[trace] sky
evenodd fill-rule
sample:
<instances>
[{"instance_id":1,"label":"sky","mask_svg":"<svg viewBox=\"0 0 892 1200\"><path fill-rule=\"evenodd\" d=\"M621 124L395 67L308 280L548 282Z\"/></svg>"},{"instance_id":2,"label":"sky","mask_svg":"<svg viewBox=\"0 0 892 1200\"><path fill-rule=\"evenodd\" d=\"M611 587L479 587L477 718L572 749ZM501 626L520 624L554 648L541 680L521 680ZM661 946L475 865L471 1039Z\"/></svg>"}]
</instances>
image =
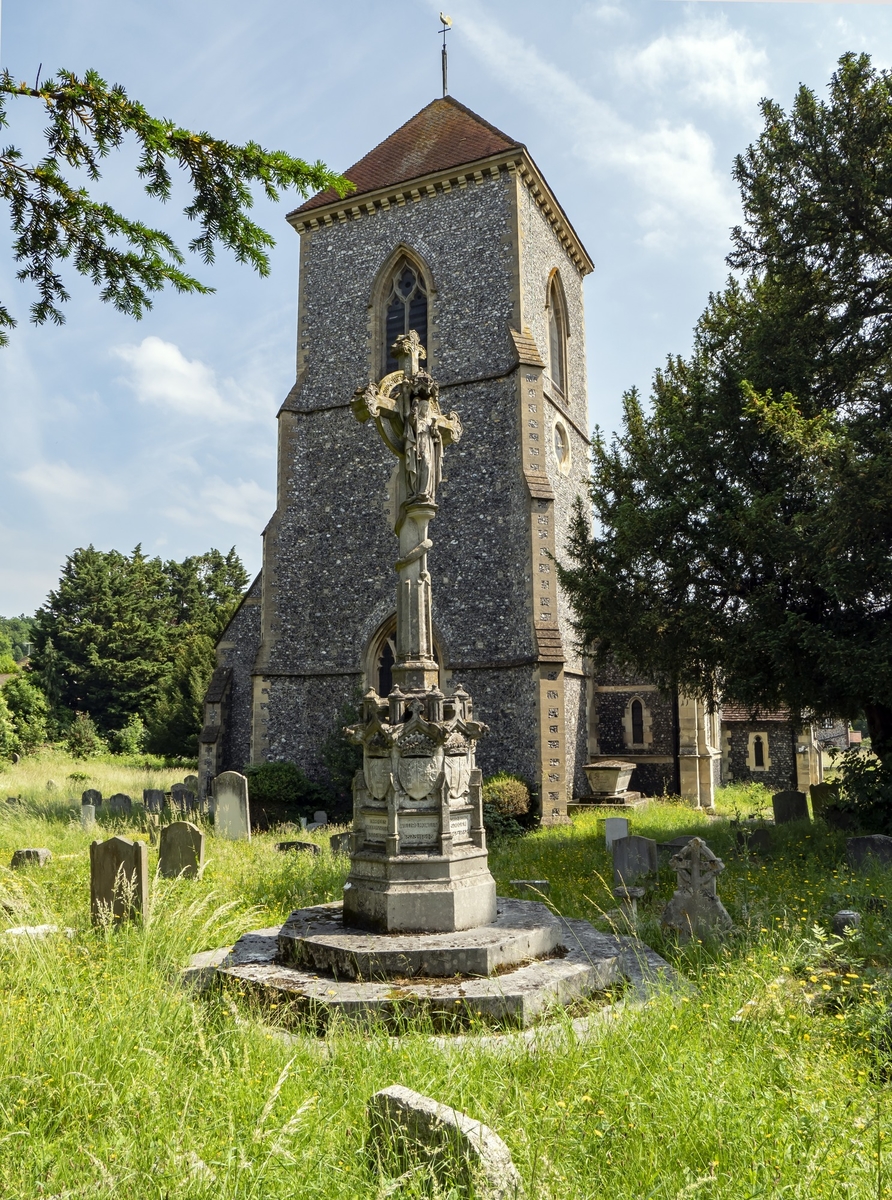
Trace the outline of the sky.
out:
<instances>
[{"instance_id":1,"label":"sky","mask_svg":"<svg viewBox=\"0 0 892 1200\"><path fill-rule=\"evenodd\" d=\"M879 67L892 66L892 5L878 3L742 2L667 0L446 0L451 17L449 80L451 94L529 148L597 266L585 283L590 420L609 432L619 426L622 392L633 385L644 391L667 355L688 352L697 316L728 275L729 230L739 219L739 200L731 176L732 160L759 134L759 99L768 95L788 107L801 83L823 94L841 53L867 51ZM0 219L0 296L20 322L7 349L0 349L0 615L33 612L55 584L67 555L81 545L129 552L136 544L166 559L235 546L252 574L260 568L261 532L275 508L276 412L294 378L299 238L284 221L297 199L291 194L275 205L259 198L253 213L278 239L266 280L222 253L214 267L191 263L192 272L217 290L209 297L162 294L140 323L117 313L69 266L62 271L71 296L62 328L29 324L30 286L16 281L8 228ZM91 66L158 115L235 142L255 141L343 171L440 93L438 0L327 0L324 4L295 0L4 0L0 33L0 65L28 82L62 67L81 73ZM110 160L96 193L124 211L170 230L184 249L190 235L182 193L163 208L142 195L127 148ZM3 140L36 157L42 123L34 100L12 101Z\"/></svg>"}]
</instances>

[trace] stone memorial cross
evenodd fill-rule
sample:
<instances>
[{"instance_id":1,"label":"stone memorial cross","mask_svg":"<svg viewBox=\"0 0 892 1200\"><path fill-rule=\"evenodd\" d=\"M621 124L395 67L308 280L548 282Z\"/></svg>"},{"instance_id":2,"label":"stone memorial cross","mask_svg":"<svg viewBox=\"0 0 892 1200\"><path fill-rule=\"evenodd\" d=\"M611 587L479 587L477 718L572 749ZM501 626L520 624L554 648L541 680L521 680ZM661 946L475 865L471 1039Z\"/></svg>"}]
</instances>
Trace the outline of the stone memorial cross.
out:
<instances>
[{"instance_id":1,"label":"stone memorial cross","mask_svg":"<svg viewBox=\"0 0 892 1200\"><path fill-rule=\"evenodd\" d=\"M678 886L662 915L662 923L665 927L675 929L684 936L706 937L731 926L732 921L717 895L716 878L726 867L701 838L694 837L668 863L677 873Z\"/></svg>"}]
</instances>

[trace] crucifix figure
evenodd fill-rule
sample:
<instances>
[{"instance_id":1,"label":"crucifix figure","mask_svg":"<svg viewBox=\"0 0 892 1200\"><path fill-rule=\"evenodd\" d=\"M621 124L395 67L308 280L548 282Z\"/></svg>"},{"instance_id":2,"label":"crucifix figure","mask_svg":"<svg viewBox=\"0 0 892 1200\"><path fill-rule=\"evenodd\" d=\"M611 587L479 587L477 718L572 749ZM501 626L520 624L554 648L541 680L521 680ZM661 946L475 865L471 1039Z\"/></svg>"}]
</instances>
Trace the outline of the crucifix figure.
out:
<instances>
[{"instance_id":1,"label":"crucifix figure","mask_svg":"<svg viewBox=\"0 0 892 1200\"><path fill-rule=\"evenodd\" d=\"M400 556L395 566L398 576L395 682L406 691L427 690L437 685L439 673L434 656L431 611L431 589L426 557L432 543L428 537L428 524L436 514L436 490L442 479L443 448L459 441L463 430L457 413L444 414L440 411L437 382L419 366L426 353L415 330L397 338L391 351L400 369L384 377L379 384L370 383L355 392L351 410L362 424L372 419L383 441L398 459L394 531L400 539Z\"/></svg>"}]
</instances>

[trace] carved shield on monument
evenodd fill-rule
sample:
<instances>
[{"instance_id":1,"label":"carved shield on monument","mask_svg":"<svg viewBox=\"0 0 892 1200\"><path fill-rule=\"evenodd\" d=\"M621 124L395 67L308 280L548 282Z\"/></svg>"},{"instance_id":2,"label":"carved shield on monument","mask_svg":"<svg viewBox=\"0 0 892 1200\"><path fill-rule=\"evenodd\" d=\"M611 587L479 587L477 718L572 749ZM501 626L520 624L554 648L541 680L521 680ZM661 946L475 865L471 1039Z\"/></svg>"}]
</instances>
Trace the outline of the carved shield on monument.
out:
<instances>
[{"instance_id":1,"label":"carved shield on monument","mask_svg":"<svg viewBox=\"0 0 892 1200\"><path fill-rule=\"evenodd\" d=\"M442 748L438 748L432 755L404 757L399 759L397 770L399 781L406 793L415 800L421 800L428 796L438 784L443 770L444 753Z\"/></svg>"},{"instance_id":2,"label":"carved shield on monument","mask_svg":"<svg viewBox=\"0 0 892 1200\"><path fill-rule=\"evenodd\" d=\"M462 754L447 755L444 763L446 781L448 788L450 799L457 799L467 796L470 782L471 767L470 758L466 752Z\"/></svg>"},{"instance_id":3,"label":"carved shield on monument","mask_svg":"<svg viewBox=\"0 0 892 1200\"><path fill-rule=\"evenodd\" d=\"M387 795L391 782L391 757L374 757L366 754L364 758L363 773L370 793L376 800L383 800Z\"/></svg>"}]
</instances>

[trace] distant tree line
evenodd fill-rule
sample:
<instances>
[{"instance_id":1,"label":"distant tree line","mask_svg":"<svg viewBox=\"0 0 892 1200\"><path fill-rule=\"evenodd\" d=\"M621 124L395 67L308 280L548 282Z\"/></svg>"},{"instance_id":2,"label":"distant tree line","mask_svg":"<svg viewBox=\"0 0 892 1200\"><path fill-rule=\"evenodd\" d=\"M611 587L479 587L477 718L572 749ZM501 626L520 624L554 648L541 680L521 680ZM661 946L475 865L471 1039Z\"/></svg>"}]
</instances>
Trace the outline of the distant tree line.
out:
<instances>
[{"instance_id":1,"label":"distant tree line","mask_svg":"<svg viewBox=\"0 0 892 1200\"><path fill-rule=\"evenodd\" d=\"M6 653L13 672L0 689L0 756L29 752L47 740L67 740L75 751L86 755L104 744L120 752L148 752L175 757L194 757L202 718L202 699L215 665L214 644L240 601L249 579L235 548L224 554L214 549L178 562L145 556L139 544L130 555L90 547L76 549L66 560L59 583L33 618L4 618L0 624L0 655ZM16 650L31 648L25 670L16 666Z\"/></svg>"}]
</instances>

